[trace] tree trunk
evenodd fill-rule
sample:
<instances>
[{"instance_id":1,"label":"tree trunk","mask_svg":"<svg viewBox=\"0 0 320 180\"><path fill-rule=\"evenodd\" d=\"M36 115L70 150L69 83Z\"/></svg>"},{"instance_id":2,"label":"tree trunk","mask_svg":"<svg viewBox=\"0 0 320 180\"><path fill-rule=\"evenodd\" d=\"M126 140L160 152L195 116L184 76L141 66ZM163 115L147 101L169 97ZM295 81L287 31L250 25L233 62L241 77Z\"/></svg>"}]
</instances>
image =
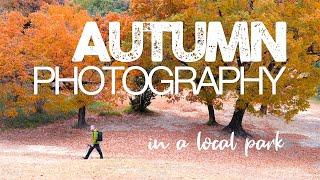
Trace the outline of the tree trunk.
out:
<instances>
[{"instance_id":1,"label":"tree trunk","mask_svg":"<svg viewBox=\"0 0 320 180\"><path fill-rule=\"evenodd\" d=\"M230 133L234 132L235 136L240 136L244 137L251 136L243 129L242 124L243 118L246 110L248 106L248 103L245 103L245 106L240 108L239 107L240 104L243 104L243 101L240 99L239 98L236 102L236 104L233 116L230 123L222 130L224 130Z\"/></svg>"},{"instance_id":2,"label":"tree trunk","mask_svg":"<svg viewBox=\"0 0 320 180\"><path fill-rule=\"evenodd\" d=\"M34 104L36 112L37 113L41 114L44 113L44 107L45 101L43 100L37 100Z\"/></svg>"},{"instance_id":3,"label":"tree trunk","mask_svg":"<svg viewBox=\"0 0 320 180\"><path fill-rule=\"evenodd\" d=\"M79 107L78 116L78 122L76 127L79 128L83 128L89 125L86 123L85 115L86 113L86 107L84 106L80 108Z\"/></svg>"},{"instance_id":4,"label":"tree trunk","mask_svg":"<svg viewBox=\"0 0 320 180\"><path fill-rule=\"evenodd\" d=\"M260 108L260 113L264 115L268 114L267 113L267 106L262 104Z\"/></svg>"},{"instance_id":5,"label":"tree trunk","mask_svg":"<svg viewBox=\"0 0 320 180\"><path fill-rule=\"evenodd\" d=\"M215 119L215 117L213 105L209 104L207 106L209 114L209 119L207 123L207 125L212 126L214 126L218 124Z\"/></svg>"}]
</instances>

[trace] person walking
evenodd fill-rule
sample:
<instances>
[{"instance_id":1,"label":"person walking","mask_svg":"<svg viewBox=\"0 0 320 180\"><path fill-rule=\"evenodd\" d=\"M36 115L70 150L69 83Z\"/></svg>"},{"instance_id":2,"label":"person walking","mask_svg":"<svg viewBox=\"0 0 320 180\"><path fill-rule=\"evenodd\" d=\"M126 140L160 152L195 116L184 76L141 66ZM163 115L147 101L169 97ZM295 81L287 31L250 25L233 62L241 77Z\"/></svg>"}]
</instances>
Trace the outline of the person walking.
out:
<instances>
[{"instance_id":1,"label":"person walking","mask_svg":"<svg viewBox=\"0 0 320 180\"><path fill-rule=\"evenodd\" d=\"M99 132L97 128L93 125L92 126L91 124L90 129L92 132L92 145L89 145L90 147L85 157L82 158L84 159L88 159L90 155L94 148L95 149L98 151L98 152L100 156L100 159L103 159L103 155L100 147L100 142L102 141L99 141L98 136Z\"/></svg>"}]
</instances>

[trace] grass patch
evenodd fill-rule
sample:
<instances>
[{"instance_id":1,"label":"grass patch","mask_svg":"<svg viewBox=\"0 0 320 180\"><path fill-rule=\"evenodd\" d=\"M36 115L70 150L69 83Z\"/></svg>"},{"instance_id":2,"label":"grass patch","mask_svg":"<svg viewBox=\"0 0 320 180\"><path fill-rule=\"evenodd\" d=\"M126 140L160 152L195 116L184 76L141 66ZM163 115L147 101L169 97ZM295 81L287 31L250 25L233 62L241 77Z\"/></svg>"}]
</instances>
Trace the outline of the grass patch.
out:
<instances>
[{"instance_id":1,"label":"grass patch","mask_svg":"<svg viewBox=\"0 0 320 180\"><path fill-rule=\"evenodd\" d=\"M123 113L121 111L115 110L115 107L111 104L106 102L98 101L97 101L88 106L88 110L97 114L100 116L119 116Z\"/></svg>"},{"instance_id":2,"label":"grass patch","mask_svg":"<svg viewBox=\"0 0 320 180\"><path fill-rule=\"evenodd\" d=\"M157 113L151 110L147 109L144 111L143 112L135 111L134 110L132 107L132 105L131 107L130 105L126 107L123 111L123 112L128 114L135 113L141 114L152 115Z\"/></svg>"},{"instance_id":3,"label":"grass patch","mask_svg":"<svg viewBox=\"0 0 320 180\"><path fill-rule=\"evenodd\" d=\"M121 112L113 110L109 111L103 111L99 113L99 116L121 116L122 115Z\"/></svg>"},{"instance_id":4,"label":"grass patch","mask_svg":"<svg viewBox=\"0 0 320 180\"><path fill-rule=\"evenodd\" d=\"M134 111L132 107L131 106L127 106L123 111L123 112L128 114L133 113L134 113Z\"/></svg>"},{"instance_id":5,"label":"grass patch","mask_svg":"<svg viewBox=\"0 0 320 180\"><path fill-rule=\"evenodd\" d=\"M71 112L65 113L57 113L53 114L49 113L35 113L27 115L23 113L19 113L17 117L4 119L3 122L4 128L34 128L44 124L46 124L61 120L65 120L70 118L74 116L78 112L72 111Z\"/></svg>"},{"instance_id":6,"label":"grass patch","mask_svg":"<svg viewBox=\"0 0 320 180\"><path fill-rule=\"evenodd\" d=\"M100 112L105 111L111 111L113 109L113 105L109 103L100 101L97 101L93 103L88 106L88 111L94 112L99 114Z\"/></svg>"}]
</instances>

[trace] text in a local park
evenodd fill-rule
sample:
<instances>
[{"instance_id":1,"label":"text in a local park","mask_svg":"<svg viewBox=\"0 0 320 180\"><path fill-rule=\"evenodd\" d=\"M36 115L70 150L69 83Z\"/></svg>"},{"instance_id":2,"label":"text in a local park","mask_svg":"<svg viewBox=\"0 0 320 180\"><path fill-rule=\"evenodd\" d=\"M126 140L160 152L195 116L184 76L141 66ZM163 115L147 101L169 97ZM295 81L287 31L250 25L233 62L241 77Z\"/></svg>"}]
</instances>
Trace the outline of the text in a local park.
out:
<instances>
[{"instance_id":1,"label":"text in a local park","mask_svg":"<svg viewBox=\"0 0 320 180\"><path fill-rule=\"evenodd\" d=\"M197 135L194 142L188 142L187 140L183 139L176 140L175 144L172 145L179 151L187 149L185 148L190 148L191 144L195 143L197 151L216 151L229 150L233 151L239 148L238 144L235 140L233 131L231 134L229 139L213 139L209 137L203 137L201 130ZM285 146L284 145L283 139L280 138L280 133L276 131L275 137L269 141L262 139L255 140L250 138L249 137L245 139L244 144L243 151L245 156L248 157L249 155L249 151L253 149L258 150L258 151L263 150L267 151L272 150L278 151ZM171 144L154 138L149 138L148 149L153 151L158 150L164 150L170 148Z\"/></svg>"}]
</instances>

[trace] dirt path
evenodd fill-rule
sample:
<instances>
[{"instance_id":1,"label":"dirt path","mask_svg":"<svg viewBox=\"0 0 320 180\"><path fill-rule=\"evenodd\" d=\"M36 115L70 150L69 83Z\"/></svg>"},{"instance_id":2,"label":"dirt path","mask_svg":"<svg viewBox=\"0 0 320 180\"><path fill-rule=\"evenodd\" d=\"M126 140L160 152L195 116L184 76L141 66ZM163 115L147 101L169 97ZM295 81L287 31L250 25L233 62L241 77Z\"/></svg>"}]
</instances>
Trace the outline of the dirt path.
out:
<instances>
[{"instance_id":1,"label":"dirt path","mask_svg":"<svg viewBox=\"0 0 320 180\"><path fill-rule=\"evenodd\" d=\"M105 132L105 140L102 146L105 156L104 160L97 159L98 155L95 151L90 161L80 159L86 151L85 143L90 142L90 133L86 131L70 128L76 119L56 123L34 129L7 131L0 132L0 177L7 179L78 179L125 178L136 179L147 178L156 179L163 178L210 179L215 178L268 179L272 178L293 179L320 179L320 173L320 119L319 104L313 103L308 111L299 114L291 124L287 124L280 119L269 115L265 117L256 117L246 114L245 119L245 128L257 139L271 140L274 136L276 131L280 131L280 135L286 146L277 152L264 150L260 151L252 150L248 158L244 156L243 139L236 138L239 148L235 151L228 150L220 151L197 151L195 140L199 130L203 136L215 139L228 139L229 135L220 131L224 126L210 127L204 125L207 119L206 108L199 104L189 104L183 101L175 104L167 104L164 99L158 98L153 102L151 109L156 112L152 115L144 116L132 114L128 115L108 117L107 118L90 115L89 122L96 125ZM151 138L161 140L173 144L179 139L186 139L190 144L186 150L178 151L173 147L163 150L151 151L146 147ZM217 112L218 122L223 125L227 124L232 114L232 102L225 104L224 110Z\"/></svg>"},{"instance_id":2,"label":"dirt path","mask_svg":"<svg viewBox=\"0 0 320 180\"><path fill-rule=\"evenodd\" d=\"M0 155L2 162L0 172L3 177L11 179L61 179L85 179L92 178L96 179L107 178L128 178L133 179L150 178L154 179L165 178L171 178L202 179L225 178L235 179L242 178L253 178L264 177L261 179L269 179L275 177L289 179L303 179L315 177L315 176L296 167L253 167L236 164L232 164L232 169L229 163L220 164L210 163L195 163L164 160L151 160L134 158L109 158L104 160L94 159L89 161L44 155L38 155L34 154L33 156L26 154L22 155L2 154Z\"/></svg>"}]
</instances>

